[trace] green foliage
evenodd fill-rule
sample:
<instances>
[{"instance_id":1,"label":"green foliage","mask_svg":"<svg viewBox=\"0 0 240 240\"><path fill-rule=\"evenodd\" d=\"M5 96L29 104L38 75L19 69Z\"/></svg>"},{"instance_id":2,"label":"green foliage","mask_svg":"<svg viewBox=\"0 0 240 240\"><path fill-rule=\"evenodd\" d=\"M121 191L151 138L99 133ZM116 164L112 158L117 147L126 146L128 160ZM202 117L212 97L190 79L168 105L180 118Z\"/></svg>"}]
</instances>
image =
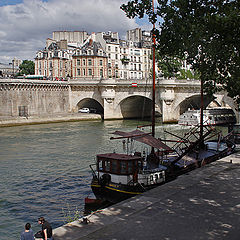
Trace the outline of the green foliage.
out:
<instances>
[{"instance_id":1,"label":"green foliage","mask_svg":"<svg viewBox=\"0 0 240 240\"><path fill-rule=\"evenodd\" d=\"M180 69L180 72L177 76L178 79L192 79L190 80L196 79L200 79L200 74L196 72L197 73L194 73L190 70L188 70Z\"/></svg>"},{"instance_id":2,"label":"green foliage","mask_svg":"<svg viewBox=\"0 0 240 240\"><path fill-rule=\"evenodd\" d=\"M165 78L169 78L176 77L181 68L182 64L180 60L176 58L170 56L164 55L166 56L162 57L158 54L158 58L157 56L156 58L158 66L160 69L163 77Z\"/></svg>"},{"instance_id":3,"label":"green foliage","mask_svg":"<svg viewBox=\"0 0 240 240\"><path fill-rule=\"evenodd\" d=\"M80 212L77 208L76 206L75 210L71 210L69 204L67 204L67 211L63 211L65 210L63 208L62 210L64 217L64 223L70 223L74 221L78 220L83 216L80 213Z\"/></svg>"},{"instance_id":4,"label":"green foliage","mask_svg":"<svg viewBox=\"0 0 240 240\"><path fill-rule=\"evenodd\" d=\"M196 0L192 1L184 0L158 0L158 5L154 7L157 10L153 13L151 5L152 1L146 0L135 0L121 6L121 8L125 11L127 16L131 18L136 17L142 18L147 15L150 23L158 23L158 25L161 31L155 31L157 43L156 48L160 56L170 56L176 59L186 59L187 63L191 65L194 71L199 73L200 79L204 82L205 92L209 93L213 93L221 89L227 90L230 96L236 99L237 102L240 103L240 77L239 73L240 65L240 36L239 32L240 26L240 1L236 0Z\"/></svg>"},{"instance_id":5,"label":"green foliage","mask_svg":"<svg viewBox=\"0 0 240 240\"><path fill-rule=\"evenodd\" d=\"M30 75L28 74L33 75L35 72L35 65L33 61L29 60L24 60L20 66L19 67L20 71L20 75Z\"/></svg>"}]
</instances>

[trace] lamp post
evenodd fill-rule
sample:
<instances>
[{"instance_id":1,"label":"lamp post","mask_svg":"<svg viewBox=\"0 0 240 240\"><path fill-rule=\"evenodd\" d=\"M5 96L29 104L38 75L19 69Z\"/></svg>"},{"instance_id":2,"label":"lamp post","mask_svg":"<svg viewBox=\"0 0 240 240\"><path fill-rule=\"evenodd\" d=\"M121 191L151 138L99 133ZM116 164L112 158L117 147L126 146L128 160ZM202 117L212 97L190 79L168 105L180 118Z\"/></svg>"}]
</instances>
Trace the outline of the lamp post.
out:
<instances>
[{"instance_id":1,"label":"lamp post","mask_svg":"<svg viewBox=\"0 0 240 240\"><path fill-rule=\"evenodd\" d=\"M12 61L13 73L13 78L14 76L14 58Z\"/></svg>"}]
</instances>

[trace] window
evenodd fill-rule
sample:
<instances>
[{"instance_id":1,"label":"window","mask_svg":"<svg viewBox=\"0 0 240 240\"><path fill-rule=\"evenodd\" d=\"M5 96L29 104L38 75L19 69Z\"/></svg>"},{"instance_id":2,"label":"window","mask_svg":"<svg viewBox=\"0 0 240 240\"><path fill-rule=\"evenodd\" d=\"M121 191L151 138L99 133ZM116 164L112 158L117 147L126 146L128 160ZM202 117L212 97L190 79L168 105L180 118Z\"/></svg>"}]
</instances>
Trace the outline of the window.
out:
<instances>
[{"instance_id":1,"label":"window","mask_svg":"<svg viewBox=\"0 0 240 240\"><path fill-rule=\"evenodd\" d=\"M86 64L86 59L83 59L82 62L85 67Z\"/></svg>"},{"instance_id":2,"label":"window","mask_svg":"<svg viewBox=\"0 0 240 240\"><path fill-rule=\"evenodd\" d=\"M132 162L128 162L128 173L132 173L132 168L133 170L132 166Z\"/></svg>"},{"instance_id":3,"label":"window","mask_svg":"<svg viewBox=\"0 0 240 240\"><path fill-rule=\"evenodd\" d=\"M99 62L100 64L101 67L103 64L103 60L101 58Z\"/></svg>"},{"instance_id":4,"label":"window","mask_svg":"<svg viewBox=\"0 0 240 240\"><path fill-rule=\"evenodd\" d=\"M87 75L86 74L86 70L84 68L83 70L83 76Z\"/></svg>"},{"instance_id":5,"label":"window","mask_svg":"<svg viewBox=\"0 0 240 240\"><path fill-rule=\"evenodd\" d=\"M105 162L105 171L110 171L110 161L108 160L106 161Z\"/></svg>"},{"instance_id":6,"label":"window","mask_svg":"<svg viewBox=\"0 0 240 240\"><path fill-rule=\"evenodd\" d=\"M92 76L92 69L88 69L88 75L91 76Z\"/></svg>"},{"instance_id":7,"label":"window","mask_svg":"<svg viewBox=\"0 0 240 240\"><path fill-rule=\"evenodd\" d=\"M121 162L121 171L120 169L121 173L122 174L126 174L127 172L127 163L125 162Z\"/></svg>"},{"instance_id":8,"label":"window","mask_svg":"<svg viewBox=\"0 0 240 240\"><path fill-rule=\"evenodd\" d=\"M108 51L111 51L111 46L108 46Z\"/></svg>"},{"instance_id":9,"label":"window","mask_svg":"<svg viewBox=\"0 0 240 240\"><path fill-rule=\"evenodd\" d=\"M88 65L91 66L92 64L92 59L88 59Z\"/></svg>"},{"instance_id":10,"label":"window","mask_svg":"<svg viewBox=\"0 0 240 240\"><path fill-rule=\"evenodd\" d=\"M80 73L80 69L77 69L77 74L79 77Z\"/></svg>"},{"instance_id":11,"label":"window","mask_svg":"<svg viewBox=\"0 0 240 240\"><path fill-rule=\"evenodd\" d=\"M100 77L103 77L103 69L100 69Z\"/></svg>"},{"instance_id":12,"label":"window","mask_svg":"<svg viewBox=\"0 0 240 240\"><path fill-rule=\"evenodd\" d=\"M115 51L118 52L118 48L116 47L115 46Z\"/></svg>"},{"instance_id":13,"label":"window","mask_svg":"<svg viewBox=\"0 0 240 240\"><path fill-rule=\"evenodd\" d=\"M77 64L79 67L80 63L80 59L77 59Z\"/></svg>"},{"instance_id":14,"label":"window","mask_svg":"<svg viewBox=\"0 0 240 240\"><path fill-rule=\"evenodd\" d=\"M112 171L113 173L117 173L117 161L116 160L112 160Z\"/></svg>"}]
</instances>

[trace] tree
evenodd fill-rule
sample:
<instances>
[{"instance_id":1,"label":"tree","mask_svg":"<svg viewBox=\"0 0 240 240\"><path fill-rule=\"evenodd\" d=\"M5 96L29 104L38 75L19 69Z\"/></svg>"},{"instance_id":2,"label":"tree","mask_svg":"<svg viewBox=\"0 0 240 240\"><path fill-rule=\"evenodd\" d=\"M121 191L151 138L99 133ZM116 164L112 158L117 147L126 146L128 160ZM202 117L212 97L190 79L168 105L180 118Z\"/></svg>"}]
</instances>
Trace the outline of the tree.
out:
<instances>
[{"instance_id":1,"label":"tree","mask_svg":"<svg viewBox=\"0 0 240 240\"><path fill-rule=\"evenodd\" d=\"M150 22L159 25L160 31L153 29L157 42L156 48L161 56L169 56L179 59L186 59L187 63L191 65L194 71L199 73L201 82L204 84L205 93L211 94L223 89L228 91L229 96L233 98L240 104L240 58L239 54L240 44L240 36L239 32L240 26L240 1L236 0L170 0L158 0L158 4L154 13L152 9L152 0L132 0L120 7L125 11L127 16L131 18L137 17L141 18L147 15Z\"/></svg>"},{"instance_id":2,"label":"tree","mask_svg":"<svg viewBox=\"0 0 240 240\"><path fill-rule=\"evenodd\" d=\"M29 60L24 60L20 66L19 67L21 76L22 75L27 75L31 74L30 75L35 73L35 65L33 61Z\"/></svg>"}]
</instances>

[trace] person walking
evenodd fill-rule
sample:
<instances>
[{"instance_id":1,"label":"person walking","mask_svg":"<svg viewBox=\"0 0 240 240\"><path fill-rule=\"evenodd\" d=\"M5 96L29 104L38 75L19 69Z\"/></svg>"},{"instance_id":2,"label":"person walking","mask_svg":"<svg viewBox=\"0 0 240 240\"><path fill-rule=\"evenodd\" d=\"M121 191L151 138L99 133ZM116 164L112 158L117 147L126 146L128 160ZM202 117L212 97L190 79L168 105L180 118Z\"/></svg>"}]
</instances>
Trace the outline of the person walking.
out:
<instances>
[{"instance_id":1,"label":"person walking","mask_svg":"<svg viewBox=\"0 0 240 240\"><path fill-rule=\"evenodd\" d=\"M52 235L52 228L49 222L44 219L44 217L40 217L39 219L38 217L38 223L42 225L42 236L43 240L53 240Z\"/></svg>"},{"instance_id":2,"label":"person walking","mask_svg":"<svg viewBox=\"0 0 240 240\"><path fill-rule=\"evenodd\" d=\"M26 223L25 228L25 229L21 234L21 240L34 240L34 235L32 230L31 227L30 223Z\"/></svg>"}]
</instances>

